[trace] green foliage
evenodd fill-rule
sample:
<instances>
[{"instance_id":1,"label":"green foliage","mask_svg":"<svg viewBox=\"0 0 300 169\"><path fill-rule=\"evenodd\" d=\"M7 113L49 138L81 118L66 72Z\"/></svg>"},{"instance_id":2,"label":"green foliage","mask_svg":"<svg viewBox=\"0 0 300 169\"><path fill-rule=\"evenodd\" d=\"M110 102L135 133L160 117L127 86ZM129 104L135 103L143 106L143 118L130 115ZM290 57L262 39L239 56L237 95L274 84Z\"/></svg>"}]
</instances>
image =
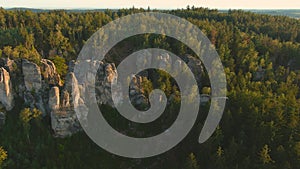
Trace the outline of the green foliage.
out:
<instances>
[{"instance_id":1,"label":"green foliage","mask_svg":"<svg viewBox=\"0 0 300 169\"><path fill-rule=\"evenodd\" d=\"M158 72L158 74L157 76L159 77L158 82L159 88L167 95L165 96L170 96L171 92L172 94L173 86L171 81L171 77L167 72L160 70L156 71Z\"/></svg>"},{"instance_id":2,"label":"green foliage","mask_svg":"<svg viewBox=\"0 0 300 169\"><path fill-rule=\"evenodd\" d=\"M27 124L33 119L37 119L41 117L42 113L41 111L35 108L34 107L32 111L31 112L30 108L26 108L22 110L20 114L20 119L22 123Z\"/></svg>"},{"instance_id":3,"label":"green foliage","mask_svg":"<svg viewBox=\"0 0 300 169\"><path fill-rule=\"evenodd\" d=\"M152 82L145 77L143 77L142 80L142 87L144 91L143 91L145 95L145 96L149 96L149 95L152 91L153 90L153 86Z\"/></svg>"},{"instance_id":4,"label":"green foliage","mask_svg":"<svg viewBox=\"0 0 300 169\"><path fill-rule=\"evenodd\" d=\"M228 97L223 117L219 127L212 137L203 145L197 144L197 138L209 107L203 107L200 111L195 128L177 149L156 158L145 159L138 162L114 156L97 147L85 134L80 133L69 138L62 139L52 138L48 118L42 119L38 110L26 108L22 110L16 109L8 113L7 123L0 132L0 142L9 154L9 158L5 162L7 168L97 168L143 168L150 166L154 168L182 168L182 164L185 168L244 169L278 168L291 169L300 168L300 146L299 142L300 120L300 101L299 97L300 75L299 61L300 57L300 20L279 16L262 15L236 10L231 10L227 13L201 8L189 7L189 10L183 9L163 11L186 19L201 29L208 37L216 48L224 65L227 79ZM18 10L14 11L0 9L0 57L8 57L15 60L26 59L39 63L41 58L49 58L54 62L61 77L65 76L67 69L67 62L77 58L79 52L86 41L97 29L114 19L131 14L146 11L140 8L114 10L73 12L59 11L43 11L35 12ZM122 57L142 48L160 48L168 50L180 56L193 53L188 47L174 39L163 35L145 34L126 39L111 50L107 59L113 61L121 61ZM173 123L172 118L180 108L180 94L174 81L166 72L158 71L150 75L149 81L145 79L143 85L144 91L148 96L153 88L163 89L168 98L173 97L175 103L171 103L166 110L166 116L160 120L164 122L163 126ZM105 108L108 118L121 130L128 126L128 121L124 120L119 121L114 109ZM156 122L153 128L145 126L135 128L140 131L146 131L152 134L158 134L161 128ZM209 80L204 78L201 85L209 86ZM209 94L211 90L207 87L201 92ZM200 152L196 157L192 152ZM128 134L135 134L130 129ZM20 123L14 121L19 117Z\"/></svg>"},{"instance_id":5,"label":"green foliage","mask_svg":"<svg viewBox=\"0 0 300 169\"><path fill-rule=\"evenodd\" d=\"M43 113L39 110L35 108L31 110L30 108L26 108L24 109L20 112L20 113L19 117L24 130L26 135L27 135L28 142L30 143L30 137L29 135L31 127L31 123L30 125L31 120L36 119L40 119L42 114Z\"/></svg>"},{"instance_id":6,"label":"green foliage","mask_svg":"<svg viewBox=\"0 0 300 169\"><path fill-rule=\"evenodd\" d=\"M66 76L68 68L68 65L66 64L66 60L62 57L55 55L57 56L50 57L49 59L55 64L56 68L57 71L59 75L63 78Z\"/></svg>"},{"instance_id":7,"label":"green foliage","mask_svg":"<svg viewBox=\"0 0 300 169\"><path fill-rule=\"evenodd\" d=\"M185 169L199 169L199 168L195 155L192 153L188 156L186 164Z\"/></svg>"},{"instance_id":8,"label":"green foliage","mask_svg":"<svg viewBox=\"0 0 300 169\"><path fill-rule=\"evenodd\" d=\"M22 45L19 45L14 48L13 48L10 46L5 46L3 50L3 55L11 59L17 60L22 59L26 59L35 63L39 64L41 57L39 53L37 51L33 46L31 48L27 48Z\"/></svg>"},{"instance_id":9,"label":"green foliage","mask_svg":"<svg viewBox=\"0 0 300 169\"><path fill-rule=\"evenodd\" d=\"M29 123L29 122L32 118L32 113L30 109L31 108L26 108L22 110L20 114L20 118L21 122L25 125Z\"/></svg>"},{"instance_id":10,"label":"green foliage","mask_svg":"<svg viewBox=\"0 0 300 169\"><path fill-rule=\"evenodd\" d=\"M209 87L203 87L202 89L202 93L205 94L210 94L211 92L211 88Z\"/></svg>"},{"instance_id":11,"label":"green foliage","mask_svg":"<svg viewBox=\"0 0 300 169\"><path fill-rule=\"evenodd\" d=\"M260 152L260 154L259 152L260 158L263 163L263 164L274 163L274 162L271 157L269 153L270 153L271 150L269 149L268 145L264 145L264 146Z\"/></svg>"},{"instance_id":12,"label":"green foliage","mask_svg":"<svg viewBox=\"0 0 300 169\"><path fill-rule=\"evenodd\" d=\"M6 160L8 155L7 156L7 152L3 149L4 148L0 146L0 169L1 167L1 166L5 160Z\"/></svg>"}]
</instances>

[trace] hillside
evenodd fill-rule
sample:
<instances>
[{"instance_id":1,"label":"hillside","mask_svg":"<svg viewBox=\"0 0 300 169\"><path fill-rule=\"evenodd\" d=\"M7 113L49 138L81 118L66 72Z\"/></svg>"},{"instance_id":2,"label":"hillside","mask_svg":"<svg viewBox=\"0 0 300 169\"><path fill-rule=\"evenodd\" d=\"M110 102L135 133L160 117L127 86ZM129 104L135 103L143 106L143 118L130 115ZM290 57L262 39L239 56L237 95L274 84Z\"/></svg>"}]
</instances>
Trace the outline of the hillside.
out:
<instances>
[{"instance_id":1,"label":"hillside","mask_svg":"<svg viewBox=\"0 0 300 169\"><path fill-rule=\"evenodd\" d=\"M74 104L80 104L80 88L76 91L72 91L72 84L77 80L73 73L77 57L91 35L104 25L115 19L135 13L145 12L151 10L133 8L129 9L90 11L76 11L12 10L0 9L0 100L1 104L0 123L0 169L17 169L62 168L66 169L81 168L125 169L129 168L168 169L233 169L297 169L300 164L300 100L299 96L300 78L300 20L285 16L276 16L232 9L227 12L192 7L187 9L169 10L153 10L171 14L184 18L201 29L216 49L224 66L227 83L227 98L225 110L221 122L211 138L203 144L199 144L197 140L210 106L210 100L202 102L196 124L184 140L173 149L158 156L142 159L131 159L114 155L97 146L82 130L74 111ZM167 50L179 56L188 65L197 78L199 93L206 97L210 97L210 83L207 72L201 62L195 58L195 52L181 42L171 37L154 34L143 34L127 38L119 43L108 52L103 62L95 61L99 67L95 81L98 86L96 91L98 104L105 117L117 131L135 137L148 137L165 131L175 120L179 111L181 98L178 85L172 77L164 71L146 70L133 77L128 90L130 100L137 110L147 110L149 106L149 93L154 89L164 90L168 99L167 107L163 115L155 122L148 124L133 123L119 115L112 102L110 90L112 79L118 75L116 68L125 57L132 53L145 48L158 48ZM176 63L168 55L157 56L157 61L162 62L166 65ZM201 66L200 70L193 69L192 61ZM143 64L143 60L136 60L136 65ZM94 65L92 61L86 60L87 65ZM288 15L294 17L296 12L292 11ZM73 100L72 95L78 96L78 100Z\"/></svg>"}]
</instances>

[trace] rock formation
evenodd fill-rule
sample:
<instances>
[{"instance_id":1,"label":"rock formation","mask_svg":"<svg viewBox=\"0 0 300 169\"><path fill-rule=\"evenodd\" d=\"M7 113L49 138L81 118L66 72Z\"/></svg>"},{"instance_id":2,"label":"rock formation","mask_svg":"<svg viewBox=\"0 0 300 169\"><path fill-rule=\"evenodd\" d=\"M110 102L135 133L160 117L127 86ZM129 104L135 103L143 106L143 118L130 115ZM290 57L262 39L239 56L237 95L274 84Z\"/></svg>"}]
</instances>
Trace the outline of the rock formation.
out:
<instances>
[{"instance_id":1,"label":"rock formation","mask_svg":"<svg viewBox=\"0 0 300 169\"><path fill-rule=\"evenodd\" d=\"M47 111L43 102L44 92L42 88L42 78L41 71L40 67L36 64L25 59L23 59L22 62L22 70L24 83L25 89L20 86L20 90L17 92L22 93L23 93L23 97L26 104L28 104L31 108L35 108L35 107L42 111L44 117L45 115L46 117Z\"/></svg>"},{"instance_id":2,"label":"rock formation","mask_svg":"<svg viewBox=\"0 0 300 169\"><path fill-rule=\"evenodd\" d=\"M77 86L77 81L73 72L71 72L67 75L64 88L60 91L60 89L56 86L51 88L50 92L49 93L49 100L48 104L50 109L51 125L52 128L55 134L55 136L59 137L63 137L72 135L72 134L81 130L81 127L77 118L76 115L74 108L73 96L75 97L74 98L79 100L79 96L80 96L78 88L74 87L74 90L72 90L72 85Z\"/></svg>"},{"instance_id":3,"label":"rock formation","mask_svg":"<svg viewBox=\"0 0 300 169\"><path fill-rule=\"evenodd\" d=\"M56 110L60 108L60 92L58 87L52 87L49 93L49 100L48 104L50 109L52 110Z\"/></svg>"},{"instance_id":4,"label":"rock formation","mask_svg":"<svg viewBox=\"0 0 300 169\"><path fill-rule=\"evenodd\" d=\"M82 118L87 118L87 112L79 115L76 115L75 108L84 105L84 101L82 95L84 89L84 85L95 85L96 98L98 104L106 104L115 107L115 104L122 103L124 96L129 97L133 105L137 108L144 108L150 105L144 91L143 84L145 79L150 73L146 71L141 74L133 75L129 84L128 93L122 93L120 85L117 91L111 91L112 85L118 85L117 79L118 75L116 67L113 63L104 63L100 61L92 61L88 60L80 62L92 72L85 74L81 74L77 72L75 77L74 68L78 63L74 62L70 62L69 66L69 70L64 80L64 86L53 62L46 59L42 59L39 65L24 59L20 63L7 59L0 62L0 101L2 106L8 111L12 109L14 105L14 100L13 89L16 89L16 96L23 98L26 105L32 108L37 108L43 112L43 116L50 116L51 122L51 127L56 137L65 137L81 130L81 127L77 117ZM184 62L179 60L172 61L168 54L146 60L147 56L136 60L136 64L142 67L148 64L154 63L158 63L163 67L167 68L172 64L175 70L182 68ZM201 74L203 70L198 69L201 62L196 61L192 58L188 57L187 64L191 67L192 71ZM10 73L18 64L21 65L21 72L23 76L11 77ZM5 113L0 112L0 124L4 124L5 120ZM17 87L13 88L11 79L18 79L14 82ZM17 72L12 72L11 76L17 76ZM112 99L112 95L115 99L114 103Z\"/></svg>"},{"instance_id":5,"label":"rock formation","mask_svg":"<svg viewBox=\"0 0 300 169\"><path fill-rule=\"evenodd\" d=\"M204 69L203 69L201 60L198 58L196 58L190 55L187 55L188 60L187 64L188 66L191 70L195 76L194 76L198 84L199 88L201 88L201 78L204 71Z\"/></svg>"},{"instance_id":6,"label":"rock formation","mask_svg":"<svg viewBox=\"0 0 300 169\"><path fill-rule=\"evenodd\" d=\"M118 76L115 65L113 64L105 64L101 62L98 70L95 84L96 88L97 98L97 102L100 104L106 104L110 105L114 107L113 101L112 100L111 87L112 83L117 76Z\"/></svg>"},{"instance_id":7,"label":"rock formation","mask_svg":"<svg viewBox=\"0 0 300 169\"><path fill-rule=\"evenodd\" d=\"M23 59L22 62L22 71L23 73L25 86L27 91L37 91L41 89L42 85L41 71L39 66L37 64L30 62L27 60Z\"/></svg>"},{"instance_id":8,"label":"rock formation","mask_svg":"<svg viewBox=\"0 0 300 169\"><path fill-rule=\"evenodd\" d=\"M148 103L148 98L145 97L144 92L142 85L143 81L142 77L138 75L132 75L132 79L130 83L129 92L130 99L132 104L136 106L137 107L143 106L145 107L149 106Z\"/></svg>"},{"instance_id":9,"label":"rock formation","mask_svg":"<svg viewBox=\"0 0 300 169\"><path fill-rule=\"evenodd\" d=\"M4 106L7 111L11 110L13 107L14 102L13 101L14 97L13 99L12 86L12 84L10 80L10 76L8 72L4 68L0 68L0 101L3 106Z\"/></svg>"},{"instance_id":10,"label":"rock formation","mask_svg":"<svg viewBox=\"0 0 300 169\"><path fill-rule=\"evenodd\" d=\"M45 59L41 59L41 64L39 67L38 65L27 60L23 59L22 62L22 70L24 79L24 83L25 89L23 89L21 85L19 93L23 93L23 97L26 104L30 105L31 109L32 108L36 107L37 108L43 112L43 116L45 116L50 113L50 109L48 105L49 96L48 95L51 88L51 87L56 86L60 87L62 84L60 77L53 62L49 60Z\"/></svg>"},{"instance_id":11,"label":"rock formation","mask_svg":"<svg viewBox=\"0 0 300 169\"><path fill-rule=\"evenodd\" d=\"M15 66L14 68L15 64L14 60L12 60L8 58L2 58L0 61L0 63L1 67L5 68L8 72L12 72L15 68Z\"/></svg>"},{"instance_id":12,"label":"rock formation","mask_svg":"<svg viewBox=\"0 0 300 169\"><path fill-rule=\"evenodd\" d=\"M53 62L42 58L40 66L27 60L23 59L21 63L22 77L16 77L18 86L16 92L18 96L24 99L25 104L32 108L37 108L43 112L43 116L50 116L51 122L51 127L56 137L65 137L82 130L73 107L84 103L80 96L83 89L78 83L76 78L73 72L76 62L71 62L69 68L69 72L66 76L64 86L62 86L60 77ZM101 61L93 61L93 62L86 60L85 64L91 67L94 72L92 72L81 79L96 85L96 91L98 92L97 101L100 104L107 104L114 107L114 104L112 100L112 95L116 98L117 102L115 104L122 102L123 94L118 91L111 92L111 85L118 76L116 68L114 64L99 62ZM7 59L2 61L0 71L0 102L8 111L12 109L14 105L13 103L14 98L10 74L6 69L13 70L14 61ZM146 101L141 89L142 78L139 76L135 76L130 86L130 90L133 101L139 105ZM0 113L0 124L4 124L5 120L5 113ZM96 78L92 76L96 73ZM82 117L87 116L83 114ZM96 68L98 65L98 71Z\"/></svg>"},{"instance_id":13,"label":"rock formation","mask_svg":"<svg viewBox=\"0 0 300 169\"><path fill-rule=\"evenodd\" d=\"M60 92L58 87L54 87L50 90L49 95L49 106L51 111L50 115L51 119L51 126L54 132L55 136L60 137L64 137L69 136L78 131L81 129L80 125L76 117L76 114L72 106L62 106L60 96Z\"/></svg>"},{"instance_id":14,"label":"rock formation","mask_svg":"<svg viewBox=\"0 0 300 169\"><path fill-rule=\"evenodd\" d=\"M42 59L41 62L41 69L43 78L48 85L59 86L63 85L61 83L60 75L57 72L56 68L53 62L49 60L45 59Z\"/></svg>"}]
</instances>

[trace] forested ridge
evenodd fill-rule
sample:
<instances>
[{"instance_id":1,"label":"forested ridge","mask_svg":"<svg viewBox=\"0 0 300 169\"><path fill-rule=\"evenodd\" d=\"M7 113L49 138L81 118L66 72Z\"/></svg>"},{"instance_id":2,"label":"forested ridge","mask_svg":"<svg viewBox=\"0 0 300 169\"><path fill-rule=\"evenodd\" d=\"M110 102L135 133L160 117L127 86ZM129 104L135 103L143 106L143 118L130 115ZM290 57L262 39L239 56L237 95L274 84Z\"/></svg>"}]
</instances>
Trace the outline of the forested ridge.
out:
<instances>
[{"instance_id":1,"label":"forested ridge","mask_svg":"<svg viewBox=\"0 0 300 169\"><path fill-rule=\"evenodd\" d=\"M190 134L177 146L170 151L156 157L144 159L129 159L112 155L95 145L82 131L68 138L53 138L48 118L31 118L25 126L20 114L25 107L22 100L18 100L18 105L7 114L6 124L0 129L0 168L8 169L25 168L44 168L55 169L92 168L115 169L120 168L189 169L297 169L300 165L300 101L299 97L300 75L300 20L282 16L275 16L259 14L237 10L230 10L226 13L202 8L189 7L185 9L158 11L172 14L186 19L201 29L215 46L225 68L227 78L228 96L225 111L219 126L211 138L203 144L198 144L197 140L210 104L203 105L196 124ZM16 60L26 59L38 64L42 58L50 59L56 64L59 74L64 78L69 60L75 60L81 49L90 36L102 26L120 17L135 13L158 10L132 8L128 9L96 11L83 11L79 12L59 10L55 11L35 12L28 10L10 10L0 9L0 57ZM155 47L163 48L179 55L193 54L184 44L164 36L144 34L123 41L115 48L109 52L108 61L119 62L120 57L142 48ZM209 88L209 80L204 75L202 85ZM105 108L109 111L114 112L112 108ZM210 93L204 89L202 93Z\"/></svg>"}]
</instances>

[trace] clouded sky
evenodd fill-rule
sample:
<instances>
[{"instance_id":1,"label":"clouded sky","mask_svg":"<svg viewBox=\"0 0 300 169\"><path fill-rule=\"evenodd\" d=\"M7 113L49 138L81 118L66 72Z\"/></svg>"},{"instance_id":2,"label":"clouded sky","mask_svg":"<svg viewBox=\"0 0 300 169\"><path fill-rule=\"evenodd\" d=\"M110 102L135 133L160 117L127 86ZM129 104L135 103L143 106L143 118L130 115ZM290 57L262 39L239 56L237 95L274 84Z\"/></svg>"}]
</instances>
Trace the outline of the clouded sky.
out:
<instances>
[{"instance_id":1,"label":"clouded sky","mask_svg":"<svg viewBox=\"0 0 300 169\"><path fill-rule=\"evenodd\" d=\"M192 6L193 5L199 7L205 7L223 9L300 9L300 0L104 0L42 0L0 0L0 6L5 7L19 7L42 8L104 8L128 8L133 6L146 8L149 6L152 8L164 9L179 8L184 8L188 5Z\"/></svg>"}]
</instances>

